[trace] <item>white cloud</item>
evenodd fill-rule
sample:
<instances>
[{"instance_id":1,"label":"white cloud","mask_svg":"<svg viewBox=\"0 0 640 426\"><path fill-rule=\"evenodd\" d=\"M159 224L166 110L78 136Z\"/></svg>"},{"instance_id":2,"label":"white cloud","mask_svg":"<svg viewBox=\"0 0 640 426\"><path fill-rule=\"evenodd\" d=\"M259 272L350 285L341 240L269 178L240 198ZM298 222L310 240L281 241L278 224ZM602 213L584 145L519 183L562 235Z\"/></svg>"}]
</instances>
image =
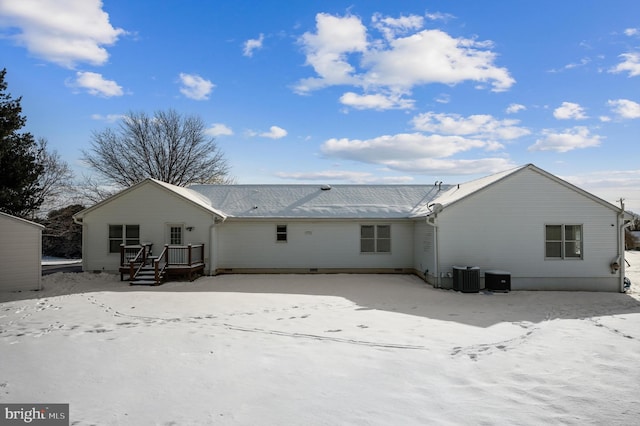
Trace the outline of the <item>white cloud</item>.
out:
<instances>
[{"instance_id":1,"label":"white cloud","mask_svg":"<svg viewBox=\"0 0 640 426\"><path fill-rule=\"evenodd\" d=\"M372 19L373 27L379 30L387 40L391 40L402 34L406 34L412 30L417 30L422 28L424 24L424 18L420 16L416 15L402 16L399 18L386 17L375 13Z\"/></svg>"},{"instance_id":2,"label":"white cloud","mask_svg":"<svg viewBox=\"0 0 640 426\"><path fill-rule=\"evenodd\" d=\"M380 92L386 95L393 94L398 97L408 95L415 86L436 83L453 85L468 81L489 85L497 92L506 90L516 83L507 70L493 65L497 55L490 50L493 43L478 41L474 38L454 38L441 30L421 30L423 19L414 15L405 17L393 18L374 15L372 25L385 35L380 39L373 38L358 17L350 16L342 17L321 13L316 16L316 32L306 32L299 40L306 56L306 64L314 69L316 76L300 80L294 88L297 93L304 94L329 86L346 85L361 88L369 95ZM374 103L374 107L380 109L379 104Z\"/></svg>"},{"instance_id":3,"label":"white cloud","mask_svg":"<svg viewBox=\"0 0 640 426\"><path fill-rule=\"evenodd\" d=\"M231 128L221 123L213 123L212 126L205 130L205 134L214 137L218 136L222 136L233 135L233 132Z\"/></svg>"},{"instance_id":4,"label":"white cloud","mask_svg":"<svg viewBox=\"0 0 640 426\"><path fill-rule=\"evenodd\" d=\"M420 133L404 133L392 135L386 135L366 140L350 139L344 138L340 139L332 138L323 143L321 150L326 156L378 164L386 164L393 160L408 161L417 158L442 158L473 149L485 147L486 143L479 140L465 138L458 136L424 135Z\"/></svg>"},{"instance_id":5,"label":"white cloud","mask_svg":"<svg viewBox=\"0 0 640 426\"><path fill-rule=\"evenodd\" d=\"M443 93L434 98L435 102L443 104L448 104L451 100L451 98L449 94Z\"/></svg>"},{"instance_id":6,"label":"white cloud","mask_svg":"<svg viewBox=\"0 0 640 426\"><path fill-rule=\"evenodd\" d=\"M272 139L279 139L284 137L287 136L288 132L284 129L280 127L276 126L271 126L269 132L264 132L259 134L259 137L260 136Z\"/></svg>"},{"instance_id":7,"label":"white cloud","mask_svg":"<svg viewBox=\"0 0 640 426\"><path fill-rule=\"evenodd\" d=\"M636 28L628 28L624 30L624 34L628 36L633 36L640 35L640 29Z\"/></svg>"},{"instance_id":8,"label":"white cloud","mask_svg":"<svg viewBox=\"0 0 640 426\"><path fill-rule=\"evenodd\" d=\"M588 65L591 61L591 59L587 57L588 58L583 58L578 62L570 63L566 65L559 69L552 69L548 71L551 73L558 73L563 71L581 67Z\"/></svg>"},{"instance_id":9,"label":"white cloud","mask_svg":"<svg viewBox=\"0 0 640 426\"><path fill-rule=\"evenodd\" d=\"M626 99L619 99L617 100L610 100L606 103L612 108L613 112L620 116L621 118L630 119L635 119L640 118L640 104L630 100Z\"/></svg>"},{"instance_id":10,"label":"white cloud","mask_svg":"<svg viewBox=\"0 0 640 426\"><path fill-rule=\"evenodd\" d=\"M508 114L513 114L526 110L526 106L525 106L521 104L512 103L507 107L506 112Z\"/></svg>"},{"instance_id":11,"label":"white cloud","mask_svg":"<svg viewBox=\"0 0 640 426\"><path fill-rule=\"evenodd\" d=\"M126 118L126 116L121 114L109 114L105 115L97 114L92 114L91 117L94 120L100 121L104 121L108 123L113 123L122 119Z\"/></svg>"},{"instance_id":12,"label":"white cloud","mask_svg":"<svg viewBox=\"0 0 640 426\"><path fill-rule=\"evenodd\" d=\"M340 98L340 102L345 105L357 109L374 109L378 110L401 109L412 109L414 106L414 101L410 99L404 99L396 95L387 95L379 93L376 94L360 95L353 92L345 92Z\"/></svg>"},{"instance_id":13,"label":"white cloud","mask_svg":"<svg viewBox=\"0 0 640 426\"><path fill-rule=\"evenodd\" d=\"M623 58L623 61L615 67L610 70L610 72L615 73L628 72L630 77L640 76L640 53L636 52L629 53L621 54L620 57Z\"/></svg>"},{"instance_id":14,"label":"white cloud","mask_svg":"<svg viewBox=\"0 0 640 426\"><path fill-rule=\"evenodd\" d=\"M463 117L457 114L450 114L427 112L414 117L412 121L415 129L431 133L441 133L451 135L467 136L477 138L505 139L510 140L515 139L530 134L530 130L518 126L519 120L510 119L508 120L499 120L490 115L472 115L467 117Z\"/></svg>"},{"instance_id":15,"label":"white cloud","mask_svg":"<svg viewBox=\"0 0 640 426\"><path fill-rule=\"evenodd\" d=\"M553 151L562 153L577 149L595 147L599 146L602 137L598 135L591 135L588 128L581 126L577 126L559 133L547 129L543 131L543 138L536 141L535 144L528 148L529 151Z\"/></svg>"},{"instance_id":16,"label":"white cloud","mask_svg":"<svg viewBox=\"0 0 640 426\"><path fill-rule=\"evenodd\" d=\"M115 44L119 37L127 33L122 29L113 27L109 21L109 15L102 10L102 2L98 0L59 0L55 1L41 0L0 0L0 26L7 28L18 28L18 32L10 37L35 56L71 69L78 63L87 63L93 65L102 65L108 60L109 54L104 47Z\"/></svg>"},{"instance_id":17,"label":"white cloud","mask_svg":"<svg viewBox=\"0 0 640 426\"><path fill-rule=\"evenodd\" d=\"M586 119L587 117L583 108L579 104L570 102L563 102L562 105L554 110L553 114L556 119L564 120L573 119L577 120Z\"/></svg>"},{"instance_id":18,"label":"white cloud","mask_svg":"<svg viewBox=\"0 0 640 426\"><path fill-rule=\"evenodd\" d=\"M425 15L427 18L433 21L437 21L438 20L446 22L450 20L455 18L455 16L451 14L447 13L436 12L432 13L427 12Z\"/></svg>"},{"instance_id":19,"label":"white cloud","mask_svg":"<svg viewBox=\"0 0 640 426\"><path fill-rule=\"evenodd\" d=\"M398 184L410 182L415 179L410 176L381 176L368 172L345 171L329 170L328 171L310 172L279 172L275 175L284 179L289 179L305 181L342 181L359 184L380 182L378 183L394 183Z\"/></svg>"},{"instance_id":20,"label":"white cloud","mask_svg":"<svg viewBox=\"0 0 640 426\"><path fill-rule=\"evenodd\" d=\"M362 79L369 85L389 87L398 90L408 90L417 85L436 83L453 85L467 81L474 81L482 83L490 83L493 87L492 91L503 91L508 89L515 81L505 68L498 68L493 65L496 55L487 49L491 43L477 41L473 39L455 38L440 30L424 30L410 36L392 40L388 49L374 49L367 51L363 59L363 65L369 69Z\"/></svg>"},{"instance_id":21,"label":"white cloud","mask_svg":"<svg viewBox=\"0 0 640 426\"><path fill-rule=\"evenodd\" d=\"M310 172L282 172L276 173L276 176L287 179L310 181L329 180L335 180L357 182L362 182L370 180L373 176L370 172L366 172L344 171L328 170L330 171Z\"/></svg>"},{"instance_id":22,"label":"white cloud","mask_svg":"<svg viewBox=\"0 0 640 426\"><path fill-rule=\"evenodd\" d=\"M179 76L182 86L179 91L188 98L195 100L208 100L211 92L215 86L211 81L207 80L196 74L192 74L180 73Z\"/></svg>"},{"instance_id":23,"label":"white cloud","mask_svg":"<svg viewBox=\"0 0 640 426\"><path fill-rule=\"evenodd\" d=\"M92 72L77 72L75 80L68 83L68 86L84 90L92 95L105 97L122 96L123 94L123 89L114 80L105 80L101 74Z\"/></svg>"},{"instance_id":24,"label":"white cloud","mask_svg":"<svg viewBox=\"0 0 640 426\"><path fill-rule=\"evenodd\" d=\"M384 163L390 168L398 171L422 174L457 175L484 175L491 174L506 170L517 166L507 158L494 157L496 158L466 159L421 159L406 161L402 161L392 160Z\"/></svg>"},{"instance_id":25,"label":"white cloud","mask_svg":"<svg viewBox=\"0 0 640 426\"><path fill-rule=\"evenodd\" d=\"M252 57L255 50L261 49L263 44L264 38L264 34L261 33L258 39L251 39L247 40L244 44L243 53L243 55L248 57Z\"/></svg>"},{"instance_id":26,"label":"white cloud","mask_svg":"<svg viewBox=\"0 0 640 426\"><path fill-rule=\"evenodd\" d=\"M593 194L619 207L619 198L625 198L625 209L640 213L640 170L635 170L605 170L570 176L560 176L565 180L588 191Z\"/></svg>"},{"instance_id":27,"label":"white cloud","mask_svg":"<svg viewBox=\"0 0 640 426\"><path fill-rule=\"evenodd\" d=\"M367 39L366 29L358 17L350 16L342 18L319 12L316 16L316 33L305 33L299 40L303 47L306 57L306 63L314 68L319 77L302 79L295 88L298 93L304 93L331 85L348 84L357 84L357 79L352 75L355 70L353 66L349 64L346 57L348 53L363 52L367 49Z\"/></svg>"}]
</instances>

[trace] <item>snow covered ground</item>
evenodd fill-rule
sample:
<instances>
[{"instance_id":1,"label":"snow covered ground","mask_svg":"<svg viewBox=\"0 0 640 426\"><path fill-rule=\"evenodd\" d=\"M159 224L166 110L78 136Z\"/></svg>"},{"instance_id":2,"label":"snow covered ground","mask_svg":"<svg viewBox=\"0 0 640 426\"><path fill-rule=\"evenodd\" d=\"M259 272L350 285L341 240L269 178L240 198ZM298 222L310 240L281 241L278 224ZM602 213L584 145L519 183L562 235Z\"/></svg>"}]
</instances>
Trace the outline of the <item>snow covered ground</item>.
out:
<instances>
[{"instance_id":1,"label":"snow covered ground","mask_svg":"<svg viewBox=\"0 0 640 426\"><path fill-rule=\"evenodd\" d=\"M163 425L543 425L638 425L640 414L640 252L628 252L628 275L634 283L629 294L572 292L513 292L505 294L464 294L430 288L416 277L397 275L235 275L201 278L194 282L168 283L158 287L131 287L109 274L54 274L43 278L43 292L0 293L0 402L70 403L71 425Z\"/></svg>"},{"instance_id":2,"label":"snow covered ground","mask_svg":"<svg viewBox=\"0 0 640 426\"><path fill-rule=\"evenodd\" d=\"M48 257L43 257L41 262L42 266L50 266L71 265L82 264L82 259L70 259L54 257L50 257L46 256Z\"/></svg>"}]
</instances>

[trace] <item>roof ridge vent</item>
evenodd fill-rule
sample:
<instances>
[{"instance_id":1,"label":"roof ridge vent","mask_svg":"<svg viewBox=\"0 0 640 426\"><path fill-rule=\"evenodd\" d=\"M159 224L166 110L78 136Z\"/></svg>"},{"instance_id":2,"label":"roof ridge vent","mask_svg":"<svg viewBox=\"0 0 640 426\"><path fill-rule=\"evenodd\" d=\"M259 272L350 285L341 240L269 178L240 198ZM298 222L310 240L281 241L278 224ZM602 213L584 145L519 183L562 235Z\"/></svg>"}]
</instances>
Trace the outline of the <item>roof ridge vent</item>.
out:
<instances>
[{"instance_id":1,"label":"roof ridge vent","mask_svg":"<svg viewBox=\"0 0 640 426\"><path fill-rule=\"evenodd\" d=\"M324 184L319 188L323 191L327 191L332 189L332 187L331 186L327 184Z\"/></svg>"}]
</instances>

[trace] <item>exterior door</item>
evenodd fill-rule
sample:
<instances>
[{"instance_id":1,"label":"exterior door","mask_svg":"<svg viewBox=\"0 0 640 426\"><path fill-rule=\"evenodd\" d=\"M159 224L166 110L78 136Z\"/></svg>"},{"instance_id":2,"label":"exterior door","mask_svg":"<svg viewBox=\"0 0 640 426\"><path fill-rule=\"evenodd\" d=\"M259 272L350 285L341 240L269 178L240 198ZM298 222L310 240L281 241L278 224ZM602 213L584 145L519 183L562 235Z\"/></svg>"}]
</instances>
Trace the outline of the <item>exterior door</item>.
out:
<instances>
[{"instance_id":1,"label":"exterior door","mask_svg":"<svg viewBox=\"0 0 640 426\"><path fill-rule=\"evenodd\" d=\"M168 253L169 263L174 264L186 263L186 251L178 247L184 245L184 224L167 224L167 242L169 245L169 251Z\"/></svg>"}]
</instances>

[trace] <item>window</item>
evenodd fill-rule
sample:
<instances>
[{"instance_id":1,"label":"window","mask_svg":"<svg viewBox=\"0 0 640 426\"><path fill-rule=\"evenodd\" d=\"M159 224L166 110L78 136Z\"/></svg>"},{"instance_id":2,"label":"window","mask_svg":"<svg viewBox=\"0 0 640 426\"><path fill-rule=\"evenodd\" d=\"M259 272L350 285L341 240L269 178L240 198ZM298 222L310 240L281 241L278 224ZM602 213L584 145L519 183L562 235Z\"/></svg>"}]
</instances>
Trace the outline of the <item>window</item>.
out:
<instances>
[{"instance_id":1,"label":"window","mask_svg":"<svg viewBox=\"0 0 640 426\"><path fill-rule=\"evenodd\" d=\"M109 225L109 253L120 253L120 244L131 245L140 245L140 236L139 225Z\"/></svg>"},{"instance_id":2,"label":"window","mask_svg":"<svg viewBox=\"0 0 640 426\"><path fill-rule=\"evenodd\" d=\"M169 244L172 245L182 245L183 243L183 227L181 226L169 226Z\"/></svg>"},{"instance_id":3,"label":"window","mask_svg":"<svg viewBox=\"0 0 640 426\"><path fill-rule=\"evenodd\" d=\"M391 249L391 238L390 225L361 225L360 249L361 253L390 253Z\"/></svg>"},{"instance_id":4,"label":"window","mask_svg":"<svg viewBox=\"0 0 640 426\"><path fill-rule=\"evenodd\" d=\"M545 257L551 259L582 259L582 225L546 225L545 230Z\"/></svg>"},{"instance_id":5,"label":"window","mask_svg":"<svg viewBox=\"0 0 640 426\"><path fill-rule=\"evenodd\" d=\"M287 225L276 225L276 241L279 242L287 242Z\"/></svg>"}]
</instances>

